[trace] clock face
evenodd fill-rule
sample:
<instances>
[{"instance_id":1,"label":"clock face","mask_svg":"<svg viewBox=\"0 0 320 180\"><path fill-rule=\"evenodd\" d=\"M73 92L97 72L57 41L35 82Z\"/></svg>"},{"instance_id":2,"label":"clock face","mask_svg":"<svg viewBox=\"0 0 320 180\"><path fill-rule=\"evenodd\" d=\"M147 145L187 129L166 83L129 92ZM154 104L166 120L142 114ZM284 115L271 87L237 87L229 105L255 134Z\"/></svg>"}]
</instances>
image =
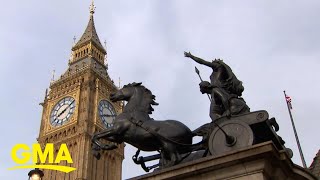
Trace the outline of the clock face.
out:
<instances>
[{"instance_id":1,"label":"clock face","mask_svg":"<svg viewBox=\"0 0 320 180\"><path fill-rule=\"evenodd\" d=\"M71 97L66 97L62 99L53 107L50 117L50 121L52 126L56 126L54 127L60 126L68 122L68 121L74 112L75 108L75 99Z\"/></svg>"},{"instance_id":2,"label":"clock face","mask_svg":"<svg viewBox=\"0 0 320 180\"><path fill-rule=\"evenodd\" d=\"M114 108L110 102L106 100L101 100L98 107L98 110L100 118L105 127L111 127L114 120L116 116L116 112Z\"/></svg>"}]
</instances>

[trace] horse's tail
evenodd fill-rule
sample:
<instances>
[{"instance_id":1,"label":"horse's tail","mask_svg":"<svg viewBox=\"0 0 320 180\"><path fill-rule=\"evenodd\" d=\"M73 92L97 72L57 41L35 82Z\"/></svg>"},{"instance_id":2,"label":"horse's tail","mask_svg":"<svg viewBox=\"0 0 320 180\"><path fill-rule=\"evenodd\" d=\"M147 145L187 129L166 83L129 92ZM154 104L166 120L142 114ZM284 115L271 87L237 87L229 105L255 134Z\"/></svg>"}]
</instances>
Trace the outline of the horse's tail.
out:
<instances>
[{"instance_id":1,"label":"horse's tail","mask_svg":"<svg viewBox=\"0 0 320 180\"><path fill-rule=\"evenodd\" d=\"M180 144L179 142L180 147L183 147L181 148L177 148L181 151L178 152L183 153L190 153L195 151L207 149L205 147L206 141L204 138L203 140L195 144Z\"/></svg>"},{"instance_id":2,"label":"horse's tail","mask_svg":"<svg viewBox=\"0 0 320 180\"><path fill-rule=\"evenodd\" d=\"M204 136L208 135L208 133L212 132L213 125L212 123L208 123L206 124L205 124L201 126L193 131L192 132L193 137L196 136Z\"/></svg>"}]
</instances>

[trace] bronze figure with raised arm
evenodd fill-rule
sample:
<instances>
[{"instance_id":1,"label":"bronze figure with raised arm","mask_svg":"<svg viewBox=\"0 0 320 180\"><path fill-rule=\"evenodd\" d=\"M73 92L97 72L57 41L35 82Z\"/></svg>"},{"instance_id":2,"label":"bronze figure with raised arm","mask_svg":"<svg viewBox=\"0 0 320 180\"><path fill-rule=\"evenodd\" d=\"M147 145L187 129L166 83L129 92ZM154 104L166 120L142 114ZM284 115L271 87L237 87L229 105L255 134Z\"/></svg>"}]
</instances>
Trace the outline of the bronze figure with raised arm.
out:
<instances>
[{"instance_id":1,"label":"bronze figure with raised arm","mask_svg":"<svg viewBox=\"0 0 320 180\"><path fill-rule=\"evenodd\" d=\"M199 84L201 93L210 94L212 98L210 108L210 116L212 121L223 116L239 115L251 111L242 97L241 99L242 92L245 91L241 81L237 79L237 78L232 71L230 67L221 60L220 59L216 59L210 62L202 59L193 55L189 52L184 52L185 57L191 58L198 63L212 68L213 72L210 76L210 82L203 81Z\"/></svg>"}]
</instances>

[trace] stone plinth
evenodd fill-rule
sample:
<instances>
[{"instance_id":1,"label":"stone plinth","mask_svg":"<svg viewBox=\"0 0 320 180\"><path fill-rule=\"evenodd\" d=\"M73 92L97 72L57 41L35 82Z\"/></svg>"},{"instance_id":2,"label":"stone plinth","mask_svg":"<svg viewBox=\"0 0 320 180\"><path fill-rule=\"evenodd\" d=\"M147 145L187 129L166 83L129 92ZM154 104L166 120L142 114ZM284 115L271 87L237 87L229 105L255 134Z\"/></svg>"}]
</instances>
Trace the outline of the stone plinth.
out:
<instances>
[{"instance_id":1,"label":"stone plinth","mask_svg":"<svg viewBox=\"0 0 320 180\"><path fill-rule=\"evenodd\" d=\"M133 178L130 180L150 180L169 179L176 180L180 179L187 180L223 180L229 179L238 180L316 180L318 179L307 170L299 166L294 164L284 151L278 151L272 142L266 142L252 146L235 151L229 152L224 155L218 156L210 156L193 161L177 165L173 167L151 173Z\"/></svg>"}]
</instances>

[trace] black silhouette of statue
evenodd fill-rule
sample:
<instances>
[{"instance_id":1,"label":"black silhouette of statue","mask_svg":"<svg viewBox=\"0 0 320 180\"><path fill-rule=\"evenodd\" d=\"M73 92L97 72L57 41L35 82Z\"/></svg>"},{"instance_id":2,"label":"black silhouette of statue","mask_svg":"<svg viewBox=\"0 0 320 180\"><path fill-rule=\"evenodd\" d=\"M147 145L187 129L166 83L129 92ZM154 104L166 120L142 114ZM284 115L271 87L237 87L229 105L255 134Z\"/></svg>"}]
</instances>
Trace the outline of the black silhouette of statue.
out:
<instances>
[{"instance_id":1,"label":"black silhouette of statue","mask_svg":"<svg viewBox=\"0 0 320 180\"><path fill-rule=\"evenodd\" d=\"M210 82L206 81L202 81L199 85L200 86L200 90L203 94L205 93L211 95L210 116L213 121L223 116L239 115L245 113L250 112L250 108L247 105L243 98L241 98L242 92L245 91L241 81L237 79L237 78L229 66L219 59L216 59L211 62L202 59L193 55L189 52L185 52L184 55L192 59L198 63L212 68L213 72L210 76Z\"/></svg>"},{"instance_id":2,"label":"black silhouette of statue","mask_svg":"<svg viewBox=\"0 0 320 180\"><path fill-rule=\"evenodd\" d=\"M155 95L140 83L130 83L115 91L110 94L110 100L114 102L121 101L127 101L123 108L122 112L116 116L112 126L94 134L91 139L92 143L92 151L95 157L100 158L100 152L106 150L111 150L117 148L116 143L129 143L138 149L136 153L132 158L135 163L140 165L146 171L156 168L159 170L196 159L212 155L219 155L229 151L235 150L271 140L279 150L286 150L291 157L293 152L284 146L284 141L275 132L280 129L274 117L270 119L268 114L265 110L252 112L241 97L244 87L234 74L229 66L219 59L209 62L185 52L185 56L190 58L199 63L211 67L213 71L210 77L210 82L201 80L200 87L201 92L208 95L211 102L210 107L210 116L213 122L207 123L192 131L184 124L179 121L173 120L155 120L150 117L154 106L159 105L155 101ZM140 151L157 151L158 153L147 157L139 156ZM160 159L158 164L147 167L146 162ZM202 135L202 141L193 144L193 137ZM196 68L196 72L200 75L199 71ZM99 141L104 139L108 142Z\"/></svg>"}]
</instances>

